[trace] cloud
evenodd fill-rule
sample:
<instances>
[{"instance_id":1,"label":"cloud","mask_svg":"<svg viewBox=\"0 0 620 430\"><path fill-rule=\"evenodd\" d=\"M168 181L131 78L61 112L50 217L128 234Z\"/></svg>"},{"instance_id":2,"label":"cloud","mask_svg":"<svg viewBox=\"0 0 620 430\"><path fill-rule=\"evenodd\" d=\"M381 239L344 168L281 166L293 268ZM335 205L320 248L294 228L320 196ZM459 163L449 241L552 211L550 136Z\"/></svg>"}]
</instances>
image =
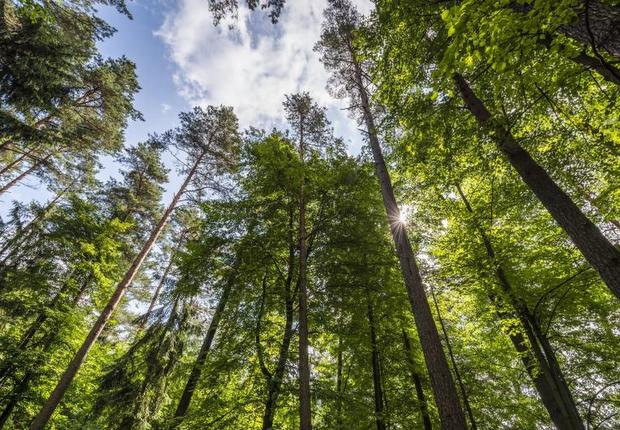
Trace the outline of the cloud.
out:
<instances>
[{"instance_id":1,"label":"cloud","mask_svg":"<svg viewBox=\"0 0 620 430\"><path fill-rule=\"evenodd\" d=\"M180 94L192 105L221 104L233 106L243 127L251 125L268 129L274 126L282 126L282 102L285 94L301 91L309 91L318 103L327 107L337 134L353 140L353 147L359 147L359 139L354 122L348 118L345 111L346 101L333 99L325 89L328 75L312 49L319 37L323 10L326 5L326 0L288 2L278 24L273 26L265 15L259 11L253 13L244 8L240 8L238 22L233 30L224 24L214 27L212 17L203 0L181 0L175 10L167 16L163 24L156 34L167 46L170 60L175 64L174 79ZM363 12L370 10L370 1L358 0Z\"/></svg>"},{"instance_id":2,"label":"cloud","mask_svg":"<svg viewBox=\"0 0 620 430\"><path fill-rule=\"evenodd\" d=\"M166 113L169 111L170 111L171 107L170 105L166 103L162 103L161 106L161 112L165 114Z\"/></svg>"}]
</instances>

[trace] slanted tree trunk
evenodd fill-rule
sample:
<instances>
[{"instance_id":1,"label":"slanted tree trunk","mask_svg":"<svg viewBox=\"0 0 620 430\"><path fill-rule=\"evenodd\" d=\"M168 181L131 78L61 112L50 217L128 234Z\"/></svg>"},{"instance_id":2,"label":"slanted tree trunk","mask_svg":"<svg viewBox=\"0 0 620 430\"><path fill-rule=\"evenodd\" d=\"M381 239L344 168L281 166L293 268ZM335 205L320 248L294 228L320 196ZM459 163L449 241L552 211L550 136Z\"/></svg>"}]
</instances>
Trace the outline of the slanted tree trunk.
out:
<instances>
[{"instance_id":1,"label":"slanted tree trunk","mask_svg":"<svg viewBox=\"0 0 620 430\"><path fill-rule=\"evenodd\" d=\"M367 91L364 85L362 69L357 59L354 48L351 43L349 50L352 62L355 68L355 83L360 101L361 111L363 115L374 160L376 174L380 182L381 192L391 231L414 318L418 331L434 397L442 424L444 430L463 430L466 426L465 419L453 379L443 350L438 332L430 308L416 261L405 228L400 222L400 213L380 145Z\"/></svg>"},{"instance_id":2,"label":"slanted tree trunk","mask_svg":"<svg viewBox=\"0 0 620 430\"><path fill-rule=\"evenodd\" d=\"M171 427L171 429L177 428L184 419L189 409L193 394L202 374L203 369L214 339L218 327L224 312L233 286L235 282L237 273L236 262L233 266L231 275L228 279L211 320L207 333L201 346L201 348L195 361L176 409Z\"/></svg>"},{"instance_id":3,"label":"slanted tree trunk","mask_svg":"<svg viewBox=\"0 0 620 430\"><path fill-rule=\"evenodd\" d=\"M108 303L100 315L80 348L61 377L57 385L30 426L30 430L43 430L65 393L92 347L105 327L140 268L163 230L178 202L193 178L205 153L196 158L196 160L186 178L159 221L126 273L123 279L118 285Z\"/></svg>"},{"instance_id":4,"label":"slanted tree trunk","mask_svg":"<svg viewBox=\"0 0 620 430\"><path fill-rule=\"evenodd\" d=\"M512 308L513 312L506 311L506 304L502 299L492 292L488 293L489 298L496 306L496 311L499 318L508 324L506 332L519 355L539 394L543 403L556 427L560 430L584 430L584 426L569 388L557 361L555 354L547 338L540 329L538 322L524 303L518 300L513 287L497 258L496 253L489 238L478 222L474 218L474 225L480 235L490 261L493 265L498 282L509 300L508 306ZM474 215L473 210L461 187L457 183L456 188L468 213ZM514 320L515 313L518 318L519 323Z\"/></svg>"},{"instance_id":5,"label":"slanted tree trunk","mask_svg":"<svg viewBox=\"0 0 620 430\"><path fill-rule=\"evenodd\" d=\"M437 314L441 329L443 334L450 359L453 369L461 394L467 413L470 423L470 428L473 430L477 430L477 425L469 400L469 396L459 370L453 351L451 342L441 314L435 294L431 286L431 293Z\"/></svg>"},{"instance_id":6,"label":"slanted tree trunk","mask_svg":"<svg viewBox=\"0 0 620 430\"><path fill-rule=\"evenodd\" d=\"M377 430L385 430L386 428L384 413L383 392L381 381L381 372L379 360L379 352L377 342L373 308L369 298L368 300L367 309L367 315L369 324L371 347L371 358L373 381L375 411L375 418Z\"/></svg>"},{"instance_id":7,"label":"slanted tree trunk","mask_svg":"<svg viewBox=\"0 0 620 430\"><path fill-rule=\"evenodd\" d=\"M474 115L480 124L491 136L495 141L499 149L555 220L564 230L588 262L596 269L603 280L615 296L620 298L620 253L602 233L593 222L588 219L571 199L553 180L549 175L516 140L508 129L494 119L483 103L476 95L461 75L455 73L454 81L467 107Z\"/></svg>"},{"instance_id":8,"label":"slanted tree trunk","mask_svg":"<svg viewBox=\"0 0 620 430\"><path fill-rule=\"evenodd\" d=\"M15 407L19 402L24 393L26 393L32 380L36 375L34 371L28 370L13 390L2 413L0 415L0 429L3 428ZM22 350L26 347L34 335L41 327L48 317L47 313L41 313L23 338L19 345L23 345ZM41 339L42 345L41 352L41 357L45 357L53 346L57 339L57 332L51 331ZM71 309L75 308L84 295L91 279L90 275L87 280L82 285L73 298L71 302ZM55 302L59 295L56 295L52 301ZM7 369L9 372L11 369Z\"/></svg>"},{"instance_id":9,"label":"slanted tree trunk","mask_svg":"<svg viewBox=\"0 0 620 430\"><path fill-rule=\"evenodd\" d=\"M412 352L411 341L404 328L402 331L405 350L410 367L412 376L412 380L416 391L416 395L424 428L426 430L432 430L432 424L429 413L426 398L423 389L421 377L417 372Z\"/></svg>"},{"instance_id":10,"label":"slanted tree trunk","mask_svg":"<svg viewBox=\"0 0 620 430\"><path fill-rule=\"evenodd\" d=\"M286 363L288 358L291 340L293 335L294 297L292 289L292 282L294 274L295 256L295 244L293 238L293 217L294 215L292 207L289 210L289 219L288 238L289 248L287 276L284 282L285 312L285 324L282 342L279 349L279 353L276 367L272 375L266 375L268 382L268 391L263 418L262 430L272 430L276 410L277 402L280 392L286 368Z\"/></svg>"}]
</instances>

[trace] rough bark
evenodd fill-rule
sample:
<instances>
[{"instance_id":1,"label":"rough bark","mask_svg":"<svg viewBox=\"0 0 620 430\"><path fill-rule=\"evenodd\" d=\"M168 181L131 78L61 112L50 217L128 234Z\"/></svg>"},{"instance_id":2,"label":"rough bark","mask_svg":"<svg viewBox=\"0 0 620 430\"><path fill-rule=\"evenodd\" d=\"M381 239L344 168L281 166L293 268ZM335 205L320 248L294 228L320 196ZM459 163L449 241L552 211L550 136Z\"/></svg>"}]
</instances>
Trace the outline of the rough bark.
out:
<instances>
[{"instance_id":1,"label":"rough bark","mask_svg":"<svg viewBox=\"0 0 620 430\"><path fill-rule=\"evenodd\" d=\"M424 287L408 236L403 225L399 222L400 218L400 213L379 142L373 115L371 111L369 99L364 83L361 67L355 56L355 51L350 47L351 58L355 68L355 84L360 101L361 110L366 126L375 166L375 171L380 183L381 192L391 232L393 238L410 304L420 339L434 397L437 406L443 429L448 430L463 430L466 426L465 418L456 389L441 343L426 295Z\"/></svg>"},{"instance_id":2,"label":"rough bark","mask_svg":"<svg viewBox=\"0 0 620 430\"><path fill-rule=\"evenodd\" d=\"M371 362L372 368L375 414L375 418L377 430L386 430L384 415L383 392L381 380L381 372L379 360L379 352L377 342L373 307L368 299L367 310L367 314L369 325L371 349Z\"/></svg>"},{"instance_id":3,"label":"rough bark","mask_svg":"<svg viewBox=\"0 0 620 430\"><path fill-rule=\"evenodd\" d=\"M516 140L511 132L493 118L483 103L476 95L461 75L455 73L454 81L467 107L474 115L480 124L491 136L495 141L499 149L554 219L564 230L572 241L592 267L596 269L603 280L615 296L620 298L620 253L602 233L593 222L589 220L571 199L553 180L549 175Z\"/></svg>"},{"instance_id":4,"label":"rough bark","mask_svg":"<svg viewBox=\"0 0 620 430\"><path fill-rule=\"evenodd\" d=\"M173 429L179 426L183 420L190 406L192 397L196 387L201 377L204 366L218 327L226 307L231 290L236 278L236 268L233 267L233 271L227 282L217 305L209 326L207 333L204 339L197 357L194 363L175 412L173 422L170 428Z\"/></svg>"},{"instance_id":5,"label":"rough bark","mask_svg":"<svg viewBox=\"0 0 620 430\"><path fill-rule=\"evenodd\" d=\"M412 352L411 342L409 337L404 328L402 331L405 350L408 362L411 370L412 380L414 384L417 399L423 424L424 430L432 430L432 424L429 413L425 394L423 389L421 377L417 372Z\"/></svg>"},{"instance_id":6,"label":"rough bark","mask_svg":"<svg viewBox=\"0 0 620 430\"><path fill-rule=\"evenodd\" d=\"M55 388L30 426L30 430L43 430L81 366L90 350L105 327L140 268L163 230L182 195L193 178L204 154L197 158L186 178L142 248L132 263L121 282L117 286L112 296L87 336L84 342L67 367Z\"/></svg>"}]
</instances>

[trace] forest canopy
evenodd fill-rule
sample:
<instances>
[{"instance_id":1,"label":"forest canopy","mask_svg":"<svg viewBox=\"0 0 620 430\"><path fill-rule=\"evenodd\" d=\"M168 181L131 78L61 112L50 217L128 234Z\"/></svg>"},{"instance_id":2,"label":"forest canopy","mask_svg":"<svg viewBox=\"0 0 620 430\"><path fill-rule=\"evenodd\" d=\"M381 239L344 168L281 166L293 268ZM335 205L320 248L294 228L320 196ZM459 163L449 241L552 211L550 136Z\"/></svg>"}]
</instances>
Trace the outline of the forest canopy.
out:
<instances>
[{"instance_id":1,"label":"forest canopy","mask_svg":"<svg viewBox=\"0 0 620 430\"><path fill-rule=\"evenodd\" d=\"M309 90L270 95L282 104L281 117L269 125L240 123L235 105L201 104L179 114L174 127L134 142L125 135L130 123L144 119L134 102L141 84L132 58L105 58L100 45L116 33L100 9L132 18L124 0L1 0L0 11L0 429L116 430L263 429L301 430L500 429L616 430L620 426L620 2L615 0L373 0L371 12L363 15L351 0L327 0L314 50L329 77L325 84L330 95L344 103L361 136L361 153L353 154L331 120L328 108ZM281 0L203 0L214 25L231 25L249 15L277 27L292 3ZM26 180L33 181L46 199L11 199ZM109 160L119 174L103 178L104 160Z\"/></svg>"}]
</instances>

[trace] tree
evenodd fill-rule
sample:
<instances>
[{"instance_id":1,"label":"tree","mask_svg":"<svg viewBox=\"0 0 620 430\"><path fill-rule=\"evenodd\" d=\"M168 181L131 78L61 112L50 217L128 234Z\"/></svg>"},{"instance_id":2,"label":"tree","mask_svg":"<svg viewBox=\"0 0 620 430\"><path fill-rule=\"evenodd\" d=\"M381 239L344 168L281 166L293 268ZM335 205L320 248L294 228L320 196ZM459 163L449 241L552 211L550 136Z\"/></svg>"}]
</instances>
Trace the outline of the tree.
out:
<instances>
[{"instance_id":1,"label":"tree","mask_svg":"<svg viewBox=\"0 0 620 430\"><path fill-rule=\"evenodd\" d=\"M237 121L230 108L209 106L206 111L196 107L192 112L180 114L181 126L166 135L165 139L187 150L191 166L184 181L122 279L106 306L91 329L86 339L66 369L48 400L30 426L31 430L44 428L87 355L99 336L158 238L180 199L192 181L201 176L210 179L232 167L235 151L238 144Z\"/></svg>"}]
</instances>

